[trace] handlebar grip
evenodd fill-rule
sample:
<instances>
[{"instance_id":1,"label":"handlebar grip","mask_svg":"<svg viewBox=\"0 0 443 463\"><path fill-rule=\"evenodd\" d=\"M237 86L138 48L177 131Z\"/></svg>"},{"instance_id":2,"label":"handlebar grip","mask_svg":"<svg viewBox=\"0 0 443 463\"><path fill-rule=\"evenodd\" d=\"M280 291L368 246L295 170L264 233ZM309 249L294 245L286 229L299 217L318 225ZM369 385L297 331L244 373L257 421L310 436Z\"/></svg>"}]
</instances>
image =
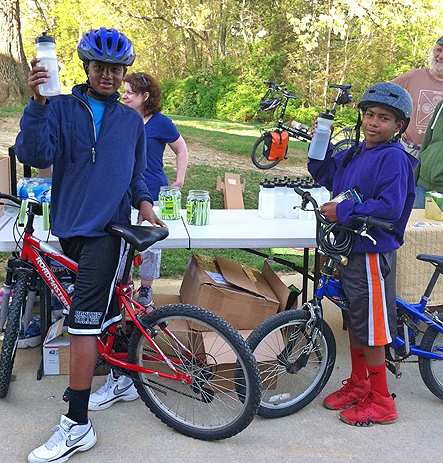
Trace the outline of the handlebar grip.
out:
<instances>
[{"instance_id":1,"label":"handlebar grip","mask_svg":"<svg viewBox=\"0 0 443 463\"><path fill-rule=\"evenodd\" d=\"M387 231L392 231L394 227L395 226L391 223L372 218L374 217L368 216L370 217L358 217L352 220L354 221L360 224L360 225L364 223L369 227L378 227Z\"/></svg>"},{"instance_id":2,"label":"handlebar grip","mask_svg":"<svg viewBox=\"0 0 443 463\"><path fill-rule=\"evenodd\" d=\"M7 194L1 193L0 191L0 200L2 199L6 199L11 201L17 204L17 205L21 205L21 200L14 196Z\"/></svg>"},{"instance_id":3,"label":"handlebar grip","mask_svg":"<svg viewBox=\"0 0 443 463\"><path fill-rule=\"evenodd\" d=\"M391 223L386 222L375 219L371 217L369 217L367 222L369 227L378 227L385 230L390 231L392 231L394 227L395 226Z\"/></svg>"},{"instance_id":4,"label":"handlebar grip","mask_svg":"<svg viewBox=\"0 0 443 463\"><path fill-rule=\"evenodd\" d=\"M294 190L298 195L303 196L306 192L307 194L307 192L296 186L295 185Z\"/></svg>"}]
</instances>

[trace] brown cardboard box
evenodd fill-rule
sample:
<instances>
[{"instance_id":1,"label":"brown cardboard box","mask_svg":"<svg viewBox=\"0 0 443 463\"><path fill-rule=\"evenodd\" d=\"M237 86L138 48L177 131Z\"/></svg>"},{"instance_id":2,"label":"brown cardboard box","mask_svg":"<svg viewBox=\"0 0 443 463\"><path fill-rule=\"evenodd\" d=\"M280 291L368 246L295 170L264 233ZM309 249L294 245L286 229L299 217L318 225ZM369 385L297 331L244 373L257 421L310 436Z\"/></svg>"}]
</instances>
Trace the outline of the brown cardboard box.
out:
<instances>
[{"instance_id":1,"label":"brown cardboard box","mask_svg":"<svg viewBox=\"0 0 443 463\"><path fill-rule=\"evenodd\" d=\"M38 169L38 176L44 178L51 178L52 176L52 168L50 167L48 168L42 169Z\"/></svg>"},{"instance_id":2,"label":"brown cardboard box","mask_svg":"<svg viewBox=\"0 0 443 463\"><path fill-rule=\"evenodd\" d=\"M0 192L7 194L10 194L10 167L10 161L9 157L0 157ZM0 205L0 218L3 214L3 205Z\"/></svg>"},{"instance_id":3,"label":"brown cardboard box","mask_svg":"<svg viewBox=\"0 0 443 463\"><path fill-rule=\"evenodd\" d=\"M210 353L220 353L214 356L209 356L214 363L212 370L214 374L210 383L215 393L221 393L227 390L231 390L236 386L234 381L236 365L235 361L235 357L232 351L228 350L224 347L224 340L212 332L198 333L199 339L197 342L201 342L204 347L204 351ZM269 362L269 359L258 356L256 357L261 375L262 387L268 389L275 389L277 385L277 380L276 376L272 371L272 366L276 361ZM245 340L250 334L252 330L240 330L239 333ZM277 335L281 337L279 330Z\"/></svg>"},{"instance_id":4,"label":"brown cardboard box","mask_svg":"<svg viewBox=\"0 0 443 463\"><path fill-rule=\"evenodd\" d=\"M225 209L244 209L244 205L242 192L244 192L245 182L240 180L240 175L231 173L225 173L224 179L217 177L217 191L223 191L224 197L224 205Z\"/></svg>"},{"instance_id":5,"label":"brown cardboard box","mask_svg":"<svg viewBox=\"0 0 443 463\"><path fill-rule=\"evenodd\" d=\"M215 313L230 323L238 330L244 330L253 329L265 320L274 314L285 309L289 294L289 290L272 270L266 261L262 272L219 257L211 257L193 253L190 258L180 289L180 296L183 303L187 303L202 307Z\"/></svg>"}]
</instances>

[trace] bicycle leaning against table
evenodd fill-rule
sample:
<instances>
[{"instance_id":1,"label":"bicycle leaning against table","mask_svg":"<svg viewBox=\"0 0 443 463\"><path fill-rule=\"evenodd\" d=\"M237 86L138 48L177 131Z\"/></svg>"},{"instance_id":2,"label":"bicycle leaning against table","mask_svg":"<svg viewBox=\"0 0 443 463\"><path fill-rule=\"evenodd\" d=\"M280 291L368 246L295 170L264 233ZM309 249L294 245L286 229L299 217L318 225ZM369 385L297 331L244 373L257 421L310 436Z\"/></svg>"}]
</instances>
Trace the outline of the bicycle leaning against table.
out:
<instances>
[{"instance_id":1,"label":"bicycle leaning against table","mask_svg":"<svg viewBox=\"0 0 443 463\"><path fill-rule=\"evenodd\" d=\"M142 251L168 236L166 228L111 224L106 227L107 232L122 238L130 245L122 279L115 288L119 308L134 331L128 340L121 322L114 323L96 339L100 363L106 362L120 373L131 377L144 403L161 421L183 434L203 440L216 440L230 437L242 431L252 420L260 403L260 378L257 364L247 344L234 328L215 314L201 308L185 304L175 304L154 308L145 308L132 299L133 288L128 284L129 274L135 251ZM45 242L33 236L33 223L35 215L42 215L42 204L30 201L24 233L16 240L19 251L9 259L5 285L10 287L10 297L5 297L6 325L0 359L0 397L5 397L8 391L28 287L37 275L48 285L65 309L69 310L71 302L69 295L46 263L51 259L63 265L72 273L77 273L77 264ZM0 200L9 200L20 205L20 199L0 193Z\"/></svg>"},{"instance_id":2,"label":"bicycle leaning against table","mask_svg":"<svg viewBox=\"0 0 443 463\"><path fill-rule=\"evenodd\" d=\"M320 213L317 203L308 192L295 188L296 192L303 198L301 207L305 210L309 203L313 206L317 220L316 239L319 252L325 255L326 259L312 300L305 303L300 310L290 310L274 315L256 328L246 340L257 359L261 362L263 387L261 401L258 414L265 417L282 417L296 412L311 402L323 390L333 370L336 356L336 346L334 336L328 324L323 318L322 300L324 296L345 312L349 306L340 281L333 274L338 263L345 265L356 233L374 240L366 231L373 226L391 230L392 225L369 217L355 219L359 222L356 229L347 228L337 222L331 223ZM435 270L419 303L410 304L397 297L397 336L386 348L386 367L399 378L401 364L411 356L417 356L421 376L426 386L437 397L443 401L443 322L436 312L432 313L427 307L433 289L443 269L443 256L421 254L416 258L434 265ZM416 344L417 336L422 333L421 344ZM420 322L428 327L423 333Z\"/></svg>"},{"instance_id":3,"label":"bicycle leaning against table","mask_svg":"<svg viewBox=\"0 0 443 463\"><path fill-rule=\"evenodd\" d=\"M284 122L288 101L298 99L290 90L270 81L263 82L268 85L268 89L266 93L260 101L260 111L272 111L281 106L281 110L277 126L273 131L262 131L262 135L258 138L253 147L251 155L251 159L254 165L260 169L269 169L276 166L279 162L286 158L288 145L282 141L283 137L290 137L298 140L307 142L313 140L309 132L309 127L296 121L291 121L292 127ZM350 148L355 142L354 127L346 127L335 133L331 140L335 152ZM350 91L351 85L338 85L332 84L328 87L337 89L338 93L329 114L335 115L337 106L344 105L352 101L352 96ZM276 155L271 150L272 137L276 138L277 142L282 144L283 149Z\"/></svg>"}]
</instances>

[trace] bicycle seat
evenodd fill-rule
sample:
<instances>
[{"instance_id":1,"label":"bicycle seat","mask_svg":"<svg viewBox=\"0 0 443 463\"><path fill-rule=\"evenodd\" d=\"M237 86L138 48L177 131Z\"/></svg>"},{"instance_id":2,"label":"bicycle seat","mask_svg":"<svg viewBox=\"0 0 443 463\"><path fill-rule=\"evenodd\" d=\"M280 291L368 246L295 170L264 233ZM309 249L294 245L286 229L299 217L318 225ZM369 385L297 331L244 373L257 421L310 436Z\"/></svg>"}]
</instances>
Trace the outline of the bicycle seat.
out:
<instances>
[{"instance_id":1,"label":"bicycle seat","mask_svg":"<svg viewBox=\"0 0 443 463\"><path fill-rule=\"evenodd\" d=\"M443 271L443 256L433 255L421 254L416 257L419 260L432 263L436 265L442 269Z\"/></svg>"},{"instance_id":2,"label":"bicycle seat","mask_svg":"<svg viewBox=\"0 0 443 463\"><path fill-rule=\"evenodd\" d=\"M104 229L109 233L121 237L138 251L143 251L157 242L166 238L169 234L169 230L166 228L147 226L128 225L115 223L109 223Z\"/></svg>"}]
</instances>

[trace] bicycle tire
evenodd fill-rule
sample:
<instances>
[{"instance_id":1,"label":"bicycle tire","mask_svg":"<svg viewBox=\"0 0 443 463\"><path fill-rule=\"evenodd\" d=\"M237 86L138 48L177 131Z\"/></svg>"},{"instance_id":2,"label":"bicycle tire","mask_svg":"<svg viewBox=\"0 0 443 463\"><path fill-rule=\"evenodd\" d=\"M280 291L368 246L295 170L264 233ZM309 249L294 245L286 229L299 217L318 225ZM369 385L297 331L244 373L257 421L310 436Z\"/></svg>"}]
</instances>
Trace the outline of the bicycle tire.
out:
<instances>
[{"instance_id":1,"label":"bicycle tire","mask_svg":"<svg viewBox=\"0 0 443 463\"><path fill-rule=\"evenodd\" d=\"M328 324L323 319L321 322L315 348L308 359L307 364L296 371L290 372L290 368L294 366L303 348L306 344L307 335L305 331L306 324L310 317L309 312L304 310L288 310L273 316L266 320L251 333L247 341L256 358L261 372L262 386L262 395L258 415L267 418L275 418L282 417L292 414L306 406L320 393L327 382L333 370L336 356L336 345L334 336ZM289 342L294 343L288 350Z\"/></svg>"},{"instance_id":2,"label":"bicycle tire","mask_svg":"<svg viewBox=\"0 0 443 463\"><path fill-rule=\"evenodd\" d=\"M20 328L20 320L22 312L22 308L25 300L27 288L28 274L25 272L17 272L16 281L12 289L13 293L11 303L9 307L4 335L3 343L0 356L0 398L4 398L8 393L12 372L17 346Z\"/></svg>"},{"instance_id":3,"label":"bicycle tire","mask_svg":"<svg viewBox=\"0 0 443 463\"><path fill-rule=\"evenodd\" d=\"M269 161L263 154L265 136L263 135L258 138L254 145L252 149L251 158L252 162L258 169L266 170L274 167L281 161L278 159L274 161Z\"/></svg>"},{"instance_id":4,"label":"bicycle tire","mask_svg":"<svg viewBox=\"0 0 443 463\"><path fill-rule=\"evenodd\" d=\"M355 140L351 139L344 139L333 145L333 155L334 155L339 152L350 148L355 144Z\"/></svg>"},{"instance_id":5,"label":"bicycle tire","mask_svg":"<svg viewBox=\"0 0 443 463\"><path fill-rule=\"evenodd\" d=\"M130 371L137 389L146 406L164 423L185 435L202 440L221 440L235 435L245 429L252 421L257 411L260 400L260 379L257 364L246 342L233 327L216 315L204 309L184 304L176 304L159 307L142 317L142 321L157 331L154 340L164 353L174 360L178 371L186 373L192 378L190 385L155 375ZM157 371L172 373L169 367L162 359L148 358L156 352L137 328L132 335L129 346L129 363L146 366ZM195 356L191 361L184 349L161 330L160 326L161 322L167 322L168 328Z\"/></svg>"},{"instance_id":6,"label":"bicycle tire","mask_svg":"<svg viewBox=\"0 0 443 463\"><path fill-rule=\"evenodd\" d=\"M436 360L423 357L419 357L419 369L422 379L429 390L437 397L443 401L443 357L442 360ZM428 327L423 336L420 346L421 349L430 352L437 352L443 356L443 338L443 334L431 327ZM440 373L436 372L439 368Z\"/></svg>"}]
</instances>

